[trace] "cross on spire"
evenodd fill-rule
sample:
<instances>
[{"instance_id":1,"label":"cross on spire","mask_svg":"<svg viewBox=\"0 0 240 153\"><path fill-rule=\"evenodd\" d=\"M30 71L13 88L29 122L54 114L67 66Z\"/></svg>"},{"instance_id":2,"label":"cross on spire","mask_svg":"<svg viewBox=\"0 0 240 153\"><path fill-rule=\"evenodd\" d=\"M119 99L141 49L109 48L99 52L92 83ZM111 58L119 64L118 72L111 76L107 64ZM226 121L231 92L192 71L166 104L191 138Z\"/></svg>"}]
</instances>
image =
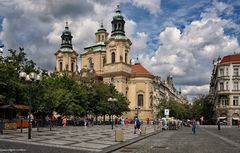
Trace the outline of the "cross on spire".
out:
<instances>
[{"instance_id":1,"label":"cross on spire","mask_svg":"<svg viewBox=\"0 0 240 153\"><path fill-rule=\"evenodd\" d=\"M64 27L68 28L68 16L66 16L66 26Z\"/></svg>"}]
</instances>

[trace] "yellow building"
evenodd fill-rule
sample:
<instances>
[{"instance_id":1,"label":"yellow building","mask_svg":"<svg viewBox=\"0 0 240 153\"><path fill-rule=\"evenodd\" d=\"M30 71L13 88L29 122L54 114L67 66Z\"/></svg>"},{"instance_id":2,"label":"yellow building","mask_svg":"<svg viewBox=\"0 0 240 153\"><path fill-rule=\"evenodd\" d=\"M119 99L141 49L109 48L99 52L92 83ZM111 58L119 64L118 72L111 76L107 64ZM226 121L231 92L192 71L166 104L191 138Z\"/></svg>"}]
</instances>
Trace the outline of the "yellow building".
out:
<instances>
[{"instance_id":1,"label":"yellow building","mask_svg":"<svg viewBox=\"0 0 240 153\"><path fill-rule=\"evenodd\" d=\"M101 77L104 82L110 83L114 84L117 90L125 95L129 99L130 103L129 107L131 110L128 114L128 118L132 118L137 115L142 119L145 120L148 118L152 119L152 100L153 88L152 84L154 76L145 69L137 60L132 66L130 58L130 54L132 42L125 34L124 26L125 22L118 5L116 10L116 14L113 16L112 25L112 32L109 38L106 28L105 30L102 24L95 34L96 36L95 44L88 46L84 48L84 53L80 54L81 68L84 69L94 69L97 76Z\"/></svg>"}]
</instances>

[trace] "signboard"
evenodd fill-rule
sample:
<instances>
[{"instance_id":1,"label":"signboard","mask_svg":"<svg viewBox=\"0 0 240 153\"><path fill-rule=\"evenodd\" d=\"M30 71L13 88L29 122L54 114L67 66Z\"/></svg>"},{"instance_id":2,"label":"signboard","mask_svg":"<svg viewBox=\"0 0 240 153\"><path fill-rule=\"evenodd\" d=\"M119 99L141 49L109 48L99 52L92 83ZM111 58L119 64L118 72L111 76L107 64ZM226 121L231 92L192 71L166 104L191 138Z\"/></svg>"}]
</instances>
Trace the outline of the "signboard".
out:
<instances>
[{"instance_id":1,"label":"signboard","mask_svg":"<svg viewBox=\"0 0 240 153\"><path fill-rule=\"evenodd\" d=\"M169 116L169 109L164 109L164 114L165 116Z\"/></svg>"}]
</instances>

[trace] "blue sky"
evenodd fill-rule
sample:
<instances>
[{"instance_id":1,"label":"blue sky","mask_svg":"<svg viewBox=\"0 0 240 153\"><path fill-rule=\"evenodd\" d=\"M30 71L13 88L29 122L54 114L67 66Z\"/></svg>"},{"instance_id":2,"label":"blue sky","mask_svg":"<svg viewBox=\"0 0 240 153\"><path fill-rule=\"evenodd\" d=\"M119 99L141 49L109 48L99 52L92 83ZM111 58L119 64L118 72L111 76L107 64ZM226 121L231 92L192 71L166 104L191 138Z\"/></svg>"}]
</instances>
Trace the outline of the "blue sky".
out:
<instances>
[{"instance_id":1,"label":"blue sky","mask_svg":"<svg viewBox=\"0 0 240 153\"><path fill-rule=\"evenodd\" d=\"M216 58L235 53L240 51L239 45L240 41L240 1L234 0L226 0L222 1L218 0L125 0L120 2L122 14L125 18L126 24L125 28L127 36L131 39L132 43L131 54L133 59L138 54L141 62L145 67L155 75L159 75L162 79L166 79L167 75L173 75L176 84L178 88L182 87L182 92L189 96L208 93L212 67L212 60ZM0 40L5 46L5 55L8 48L13 48L24 47L28 56L36 62L39 66L52 71L54 71L55 61L54 53L60 48L60 36L64 26L64 18L68 15L70 29L73 34L73 41L74 49L79 53L83 52L83 48L90 44L94 43L94 34L99 27L101 20L110 34L111 31L111 22L115 7L119 1L101 0L73 0L69 1L59 0L44 0L38 1L18 0L6 1L0 2Z\"/></svg>"}]
</instances>

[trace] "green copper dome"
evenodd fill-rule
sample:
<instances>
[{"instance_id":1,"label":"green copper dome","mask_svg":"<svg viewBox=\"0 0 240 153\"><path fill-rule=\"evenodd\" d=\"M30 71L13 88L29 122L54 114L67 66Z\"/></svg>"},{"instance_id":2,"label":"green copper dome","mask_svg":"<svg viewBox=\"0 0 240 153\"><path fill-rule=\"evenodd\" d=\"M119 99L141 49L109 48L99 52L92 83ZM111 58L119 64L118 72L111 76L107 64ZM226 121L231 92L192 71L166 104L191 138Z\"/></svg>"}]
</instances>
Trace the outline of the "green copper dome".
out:
<instances>
[{"instance_id":1,"label":"green copper dome","mask_svg":"<svg viewBox=\"0 0 240 153\"><path fill-rule=\"evenodd\" d=\"M66 20L66 25L64 31L62 32L61 39L62 37L61 49L66 48L70 49L71 51L72 47L72 38L73 38L71 34L71 30L70 32L68 25L68 23Z\"/></svg>"},{"instance_id":2,"label":"green copper dome","mask_svg":"<svg viewBox=\"0 0 240 153\"><path fill-rule=\"evenodd\" d=\"M113 19L111 23L112 23L112 29L111 36L116 36L118 35L125 36L124 25L125 23L124 18L121 14L120 5L118 4L116 9L116 13L113 17Z\"/></svg>"}]
</instances>

